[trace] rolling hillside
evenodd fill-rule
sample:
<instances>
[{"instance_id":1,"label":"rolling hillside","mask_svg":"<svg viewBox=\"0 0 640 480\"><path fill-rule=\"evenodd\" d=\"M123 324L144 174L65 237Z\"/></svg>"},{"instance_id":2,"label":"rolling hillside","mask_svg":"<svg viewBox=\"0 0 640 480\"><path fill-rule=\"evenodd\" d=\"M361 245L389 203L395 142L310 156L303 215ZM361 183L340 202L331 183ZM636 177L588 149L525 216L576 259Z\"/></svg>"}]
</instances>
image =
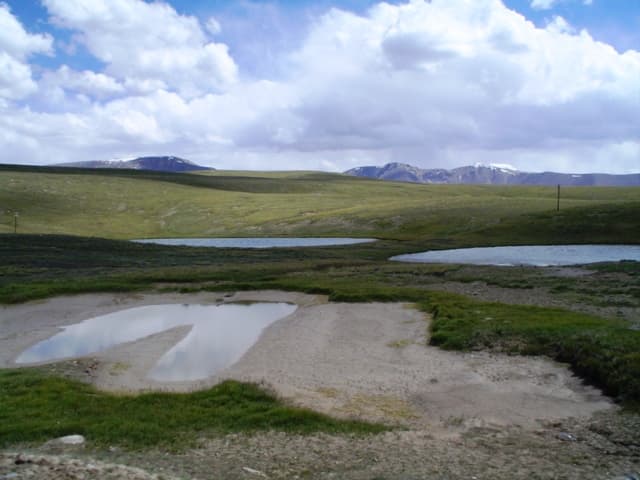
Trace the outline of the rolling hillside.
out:
<instances>
[{"instance_id":1,"label":"rolling hillside","mask_svg":"<svg viewBox=\"0 0 640 480\"><path fill-rule=\"evenodd\" d=\"M267 173L251 172L206 172L202 174L173 174L158 172L7 166L0 166L0 233L13 232L13 213L18 212L18 233L57 233L114 238L301 235L306 236L371 236L390 239L441 239L445 244L455 238L486 242L491 240L486 229L522 229L523 242L536 233L536 222L556 222L563 232L575 223L594 226L606 224L601 233L604 239L620 237L622 230L638 241L632 230L640 217L640 188L568 188L563 191L562 212L555 214L556 194L554 187L515 187L428 185L376 181L335 174L304 172ZM607 219L619 215L618 227L611 229ZM581 239L579 227L571 235Z\"/></svg>"}]
</instances>

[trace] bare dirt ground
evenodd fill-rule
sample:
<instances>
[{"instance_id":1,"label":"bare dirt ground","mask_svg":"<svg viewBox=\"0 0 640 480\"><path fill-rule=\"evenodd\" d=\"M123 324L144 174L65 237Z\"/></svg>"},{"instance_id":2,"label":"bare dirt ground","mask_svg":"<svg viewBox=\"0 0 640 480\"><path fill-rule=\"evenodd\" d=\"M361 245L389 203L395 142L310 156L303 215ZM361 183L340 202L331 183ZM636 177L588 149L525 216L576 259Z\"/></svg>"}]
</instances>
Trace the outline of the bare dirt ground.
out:
<instances>
[{"instance_id":1,"label":"bare dirt ground","mask_svg":"<svg viewBox=\"0 0 640 480\"><path fill-rule=\"evenodd\" d=\"M206 381L162 384L145 379L146 372L164 352L186 334L185 328L170 330L81 359L58 362L50 369L95 384L100 388L119 391L162 389L183 391L206 387L226 378L258 382L277 393L283 400L337 416L373 420L401 427L389 433L356 437L328 435L297 436L273 432L256 435L229 435L213 439L202 439L198 448L179 454L153 452L90 451L82 447L60 447L50 443L27 452L4 452L0 457L0 478L153 478L152 473L181 478L407 478L622 478L625 473L640 471L640 422L637 415L623 414L596 390L583 385L564 366L545 359L477 353L466 354L446 352L427 345L428 317L405 304L334 304L321 297L279 292L247 292L234 294L161 295L82 295L1 308L0 318L0 367L14 367L13 360L23 349L59 331L59 327L108 312L140 305L174 303L217 303L239 301L288 301L300 305L296 312L268 327L254 346L235 365ZM124 469L110 477L104 472L118 470L114 465L143 467L148 473ZM19 453L32 455L31 461L16 462Z\"/></svg>"}]
</instances>

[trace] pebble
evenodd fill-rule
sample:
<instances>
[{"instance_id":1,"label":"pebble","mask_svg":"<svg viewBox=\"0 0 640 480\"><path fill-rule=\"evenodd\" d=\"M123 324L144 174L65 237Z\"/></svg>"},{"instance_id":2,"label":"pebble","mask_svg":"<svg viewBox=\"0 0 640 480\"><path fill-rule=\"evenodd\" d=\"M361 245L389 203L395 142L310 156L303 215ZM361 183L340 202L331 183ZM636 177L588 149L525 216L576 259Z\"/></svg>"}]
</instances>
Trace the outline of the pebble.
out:
<instances>
[{"instance_id":1,"label":"pebble","mask_svg":"<svg viewBox=\"0 0 640 480\"><path fill-rule=\"evenodd\" d=\"M71 435L60 437L56 439L55 438L55 442L61 443L67 445L79 445L84 444L85 440L85 438L81 435L80 435L74 434L76 435Z\"/></svg>"},{"instance_id":2,"label":"pebble","mask_svg":"<svg viewBox=\"0 0 640 480\"><path fill-rule=\"evenodd\" d=\"M569 441L573 442L577 441L577 438L573 435L571 433L563 432L562 432L557 435L558 440L559 439L565 441Z\"/></svg>"}]
</instances>

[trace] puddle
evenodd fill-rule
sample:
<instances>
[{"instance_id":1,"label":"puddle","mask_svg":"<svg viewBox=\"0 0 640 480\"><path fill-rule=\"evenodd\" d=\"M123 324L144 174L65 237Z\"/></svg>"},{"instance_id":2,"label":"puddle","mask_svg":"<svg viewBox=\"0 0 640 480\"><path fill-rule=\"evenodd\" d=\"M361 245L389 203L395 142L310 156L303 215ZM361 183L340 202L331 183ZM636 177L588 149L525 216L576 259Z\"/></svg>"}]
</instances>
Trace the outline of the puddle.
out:
<instances>
[{"instance_id":1,"label":"puddle","mask_svg":"<svg viewBox=\"0 0 640 480\"><path fill-rule=\"evenodd\" d=\"M629 260L640 261L640 246L630 245L564 245L560 246L518 246L458 249L422 252L391 257L390 260L406 262L431 263L454 263L484 265L513 266L517 265L550 266L572 265Z\"/></svg>"},{"instance_id":2,"label":"puddle","mask_svg":"<svg viewBox=\"0 0 640 480\"><path fill-rule=\"evenodd\" d=\"M19 364L38 363L93 354L123 343L137 340L147 336L181 326L191 326L189 333L171 349L164 354L148 374L151 379L162 381L191 381L205 378L235 363L258 339L263 329L272 323L294 312L297 306L286 303L256 303L250 304L200 305L157 305L137 307L92 318L77 324L63 327L63 331L33 346L18 356L15 362Z\"/></svg>"},{"instance_id":3,"label":"puddle","mask_svg":"<svg viewBox=\"0 0 640 480\"><path fill-rule=\"evenodd\" d=\"M375 239L363 238L315 238L293 237L267 237L259 238L176 238L154 239L132 240L138 243L148 243L175 246L209 247L222 248L280 248L330 246L349 245L376 241Z\"/></svg>"}]
</instances>

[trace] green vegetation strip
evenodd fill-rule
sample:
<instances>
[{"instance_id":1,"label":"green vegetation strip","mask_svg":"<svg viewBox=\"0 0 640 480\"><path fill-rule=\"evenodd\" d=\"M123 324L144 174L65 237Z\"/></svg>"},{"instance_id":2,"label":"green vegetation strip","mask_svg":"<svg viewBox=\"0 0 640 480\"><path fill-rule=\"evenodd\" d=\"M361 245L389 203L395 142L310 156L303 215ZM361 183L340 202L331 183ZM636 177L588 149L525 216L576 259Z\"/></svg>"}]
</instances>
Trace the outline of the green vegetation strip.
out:
<instances>
[{"instance_id":1,"label":"green vegetation strip","mask_svg":"<svg viewBox=\"0 0 640 480\"><path fill-rule=\"evenodd\" d=\"M0 446L21 443L41 442L69 434L83 434L95 447L116 445L131 449L137 449L158 446L178 450L194 445L198 438L229 432L253 432L263 430L277 430L304 434L318 431L336 433L366 433L383 431L385 427L361 422L336 420L308 410L286 406L254 385L228 381L204 391L186 394L151 393L132 396L107 394L81 383L48 375L36 369L0 370Z\"/></svg>"},{"instance_id":2,"label":"green vegetation strip","mask_svg":"<svg viewBox=\"0 0 640 480\"><path fill-rule=\"evenodd\" d=\"M640 331L630 329L626 323L614 321L557 309L475 302L463 297L455 298L448 294L432 293L430 301L423 304L423 308L431 310L434 316L431 343L446 349L459 350L484 349L529 355L545 355L559 361L568 363L579 376L630 406L640 404Z\"/></svg>"}]
</instances>

